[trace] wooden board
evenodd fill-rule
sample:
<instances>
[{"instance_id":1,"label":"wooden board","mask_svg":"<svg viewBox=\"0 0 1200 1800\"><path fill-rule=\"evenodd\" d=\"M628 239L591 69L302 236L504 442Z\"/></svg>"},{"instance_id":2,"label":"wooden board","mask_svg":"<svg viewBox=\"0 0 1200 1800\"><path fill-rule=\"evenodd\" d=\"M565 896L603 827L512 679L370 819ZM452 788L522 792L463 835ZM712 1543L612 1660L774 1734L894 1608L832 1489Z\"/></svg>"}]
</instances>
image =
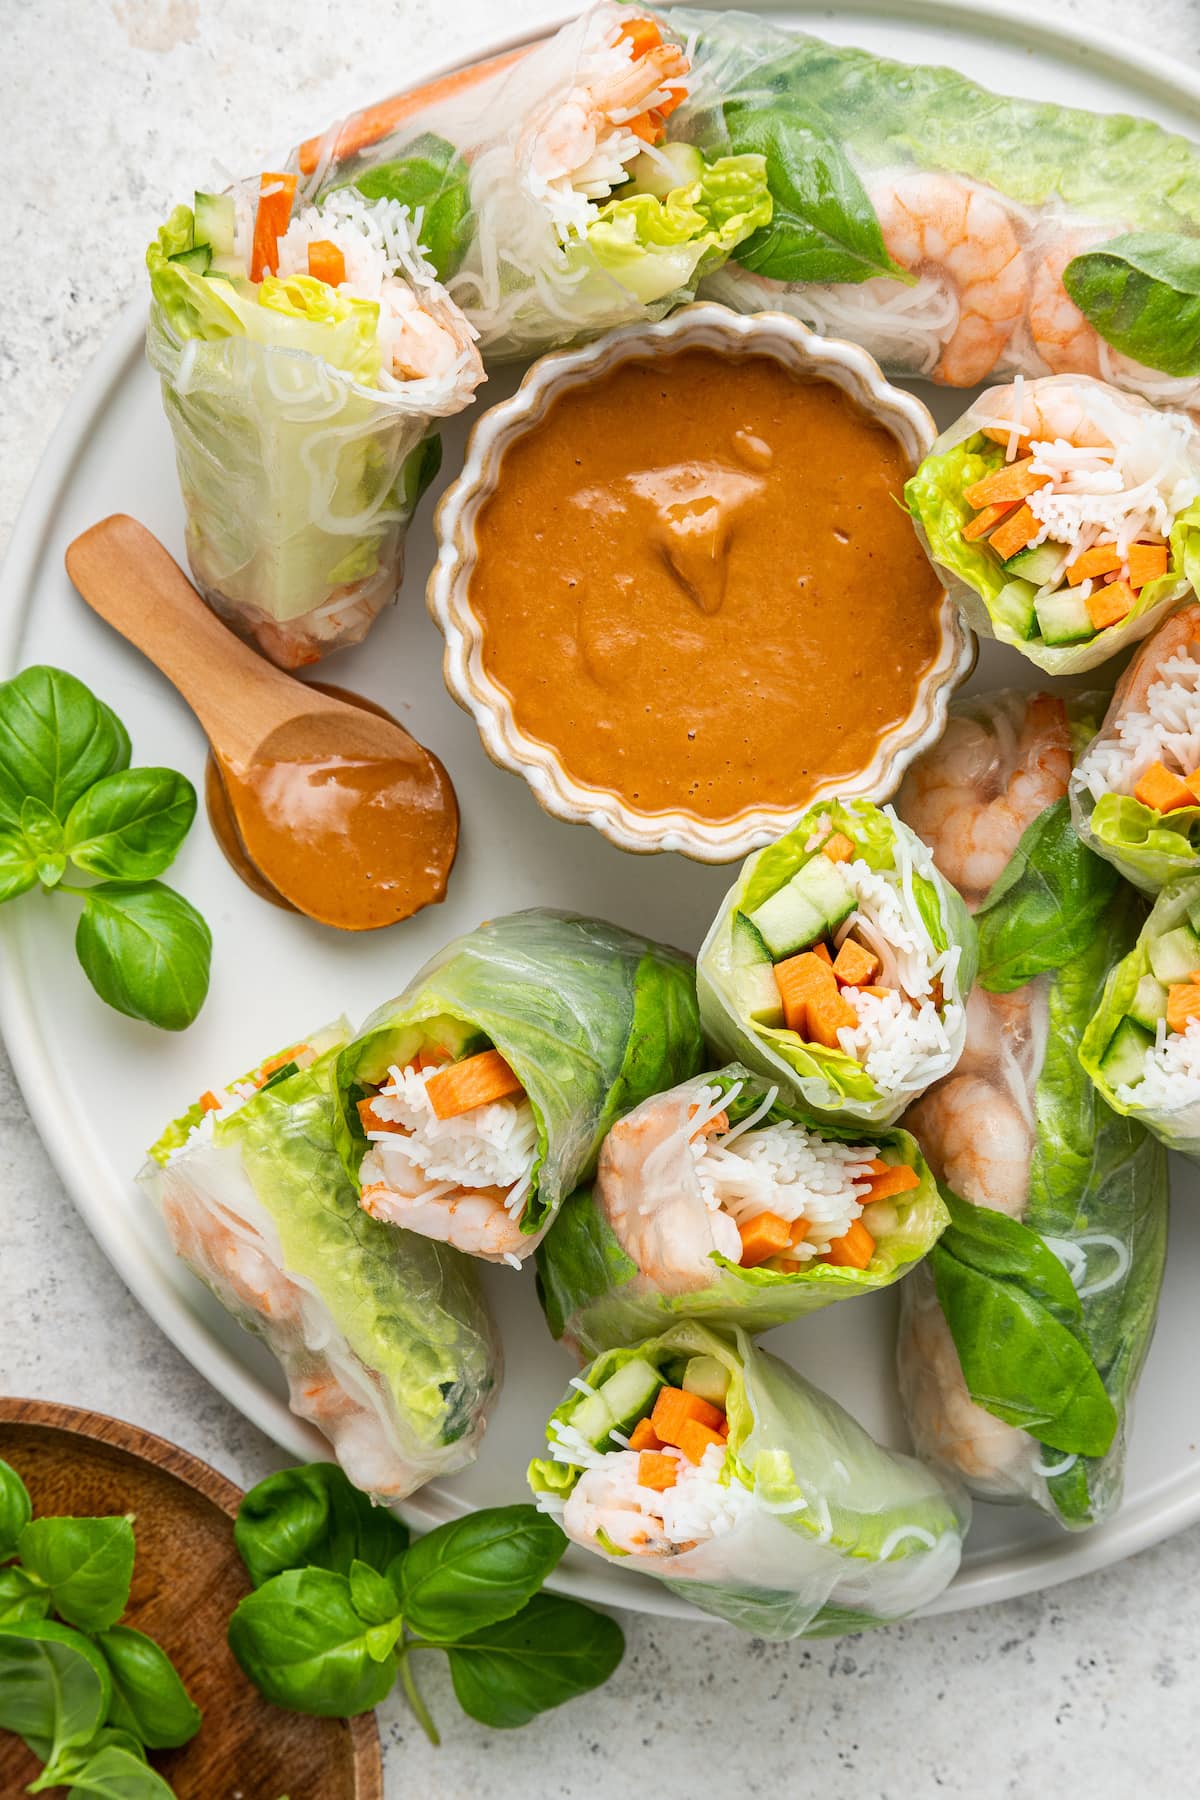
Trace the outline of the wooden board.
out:
<instances>
[{"instance_id":1,"label":"wooden board","mask_svg":"<svg viewBox=\"0 0 1200 1800\"><path fill-rule=\"evenodd\" d=\"M208 1465L138 1427L88 1411L42 1401L0 1398L0 1456L17 1470L31 1493L35 1514L90 1516L133 1512L137 1551L130 1604L123 1620L153 1636L172 1658L205 1719L197 1738L181 1749L154 1753L153 1764L183 1800L371 1800L382 1798L381 1756L373 1714L346 1722L305 1717L269 1706L243 1676L226 1645L229 1613L251 1586L233 1542L231 1525L242 1491ZM0 1796L19 1795L41 1768L19 1739L0 1732Z\"/></svg>"}]
</instances>

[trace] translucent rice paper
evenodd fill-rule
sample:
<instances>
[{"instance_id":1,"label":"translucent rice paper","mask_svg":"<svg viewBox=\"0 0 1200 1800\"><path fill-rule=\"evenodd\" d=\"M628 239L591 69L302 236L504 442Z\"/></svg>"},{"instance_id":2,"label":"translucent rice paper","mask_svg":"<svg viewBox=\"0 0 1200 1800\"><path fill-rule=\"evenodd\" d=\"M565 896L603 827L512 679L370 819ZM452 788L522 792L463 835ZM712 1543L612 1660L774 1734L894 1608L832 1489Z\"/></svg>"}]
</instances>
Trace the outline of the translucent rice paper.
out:
<instances>
[{"instance_id":1,"label":"translucent rice paper","mask_svg":"<svg viewBox=\"0 0 1200 1800\"><path fill-rule=\"evenodd\" d=\"M592 1387L635 1357L645 1358L676 1382L690 1355L714 1356L729 1372L729 1448L724 1479L749 1487L756 1502L727 1533L665 1555L628 1555L610 1560L656 1579L702 1609L758 1636L774 1640L839 1634L901 1619L938 1597L956 1573L970 1516L970 1504L960 1488L911 1458L882 1448L842 1407L736 1329L728 1337L687 1321L638 1346L605 1353L585 1373ZM548 1458L532 1463L529 1482L549 1511L568 1495L582 1470ZM573 1389L552 1417L568 1425L585 1396ZM607 1558L604 1546L580 1534L573 1540Z\"/></svg>"},{"instance_id":2,"label":"translucent rice paper","mask_svg":"<svg viewBox=\"0 0 1200 1800\"><path fill-rule=\"evenodd\" d=\"M703 1058L692 959L609 923L540 908L497 918L447 945L415 976L404 993L375 1012L339 1057L340 1142L353 1178L368 1146L355 1103L365 1089L383 1083L391 1066L403 1067L425 1044L440 1044L456 1055L469 1053L485 1039L497 1048L522 1082L536 1117L538 1148L531 1190L521 1215L518 1257L530 1256L565 1196L592 1173L601 1142L613 1120L647 1096L699 1071Z\"/></svg>"},{"instance_id":3,"label":"translucent rice paper","mask_svg":"<svg viewBox=\"0 0 1200 1800\"><path fill-rule=\"evenodd\" d=\"M1143 400L1084 377L1063 375L1024 384L1022 388L992 388L977 398L959 420L942 433L904 490L918 535L932 563L976 631L1010 645L1051 676L1075 675L1093 669L1155 630L1200 577L1200 501L1180 513L1171 532L1169 573L1140 589L1133 609L1123 620L1079 644L1053 647L1037 639L1023 639L994 609L999 593L1011 579L985 541L966 542L961 529L975 516L962 490L987 472L979 454L997 466L1004 461L1004 447L978 436L983 426L999 417L1054 418L1064 395L1096 396L1100 407L1116 406L1132 419L1156 420L1158 414ZM1198 477L1200 473L1200 437L1196 446Z\"/></svg>"},{"instance_id":4,"label":"translucent rice paper","mask_svg":"<svg viewBox=\"0 0 1200 1800\"><path fill-rule=\"evenodd\" d=\"M488 362L526 356L594 336L612 327L659 318L694 295L700 276L771 215L761 158L716 159L721 167L703 172L655 164L662 183L637 199L621 190L646 138L635 130L619 141L612 128L638 118L650 101L634 70L605 67L602 53L621 29L645 17L624 4L594 6L546 40L352 115L291 153L309 196L352 182L370 194L386 192L422 210L422 237L451 293L476 328Z\"/></svg>"},{"instance_id":5,"label":"translucent rice paper","mask_svg":"<svg viewBox=\"0 0 1200 1800\"><path fill-rule=\"evenodd\" d=\"M1138 1104L1136 1086L1131 1097L1120 1098L1099 1067L1119 1022L1129 1013L1140 978L1151 973L1150 946L1167 932L1200 919L1200 874L1171 881L1161 892L1133 947L1110 972L1079 1049L1082 1064L1108 1107L1116 1109L1131 1126L1145 1127L1165 1146L1193 1158L1200 1158L1200 1079L1191 1084L1191 1093L1174 1104Z\"/></svg>"},{"instance_id":6,"label":"translucent rice paper","mask_svg":"<svg viewBox=\"0 0 1200 1800\"><path fill-rule=\"evenodd\" d=\"M309 328L305 347L296 347L291 321L247 305L261 336L248 336L232 306L223 307L225 322L164 304L153 292L146 338L148 360L160 378L186 514L186 544L191 571L209 606L281 668L297 668L361 640L401 585L406 532L418 499L439 465L440 445L429 435L436 420L453 416L469 403L479 376L478 360L467 336L458 362L444 372L385 387L365 385L316 350L322 332ZM451 328L466 330L429 272L419 292L423 308ZM194 277L219 296L228 283Z\"/></svg>"},{"instance_id":7,"label":"translucent rice paper","mask_svg":"<svg viewBox=\"0 0 1200 1800\"><path fill-rule=\"evenodd\" d=\"M894 375L925 376L957 388L1021 374L1032 377L1069 370L1093 374L1167 406L1200 406L1200 383L1184 273L1200 230L1200 146L1143 119L997 95L950 68L896 62L867 51L784 30L763 17L672 8L659 15L680 39L698 34L697 65L706 78L670 122L670 135L692 139L712 151L755 147L768 152L775 219L702 284L701 294L747 312L784 309L825 335L860 342ZM1090 312L1100 317L1106 280L1121 288L1128 355L1105 340L1066 294L1062 274L1072 260L1112 244L1112 263L1083 270ZM1154 290L1139 269L1164 278Z\"/></svg>"},{"instance_id":8,"label":"translucent rice paper","mask_svg":"<svg viewBox=\"0 0 1200 1800\"><path fill-rule=\"evenodd\" d=\"M1122 725L1134 731L1139 714L1144 716L1148 690L1161 679L1162 665L1175 656L1186 656L1191 645L1200 658L1200 603L1192 602L1171 613L1142 646L1119 680L1098 733L1092 740L1073 775L1070 792L1072 817L1085 844L1112 863L1132 884L1153 896L1170 880L1200 871L1200 803L1163 814L1139 802L1132 793L1105 788L1097 798L1084 774L1098 751L1112 757L1122 742ZM1185 774L1191 774L1200 763L1200 754L1189 756L1192 735L1182 722L1171 734L1173 751L1182 753ZM1135 777L1154 756L1139 758L1134 768Z\"/></svg>"},{"instance_id":9,"label":"translucent rice paper","mask_svg":"<svg viewBox=\"0 0 1200 1800\"><path fill-rule=\"evenodd\" d=\"M854 800L817 803L780 840L749 856L723 901L698 956L697 980L701 1017L707 1039L722 1056L740 1061L780 1088L781 1094L819 1118L846 1125L890 1126L923 1088L953 1067L961 1052L966 1030L964 1004L974 979L976 956L975 930L962 899L936 867L928 849L890 808ZM806 1044L793 1032L760 1026L750 1019L744 995L736 920L779 888L819 850L819 829L826 821L854 838L860 855L875 869L906 868L925 936L938 956L957 951L944 976L946 1032L951 1045L948 1054L929 1060L929 1072L921 1082L899 1091L881 1089L841 1052L824 1052Z\"/></svg>"},{"instance_id":10,"label":"translucent rice paper","mask_svg":"<svg viewBox=\"0 0 1200 1800\"><path fill-rule=\"evenodd\" d=\"M1129 890L1115 887L1106 866L1082 851L1069 827L1065 798L1068 764L1046 756L1045 737L1067 730L1061 702L1057 726L1041 695L1001 694L954 709L981 727L977 735L948 735L921 763L956 762L957 790L946 790L943 835L928 830L936 855L944 836L952 855L969 836L983 873L985 848L1003 864L1006 848L1015 854L980 912L980 979L968 1005L966 1046L955 1074L932 1089L905 1117L939 1179L964 1201L1014 1217L1039 1234L1065 1267L1079 1295L1082 1337L1118 1417L1117 1435L1103 1458L1062 1454L976 1403L959 1360L977 1345L955 1345L927 1262L902 1285L898 1361L902 1400L917 1452L964 1480L977 1498L1031 1502L1072 1530L1098 1523L1119 1504L1134 1390L1152 1336L1166 1251L1168 1197L1165 1156L1146 1131L1106 1106L1080 1067L1080 1045L1108 972L1136 935L1140 907ZM1033 1421L1041 1400L1065 1397L1033 1390L1046 1377L1033 1342L1009 1350L1003 1383ZM997 1354L995 1319L978 1310L979 1349ZM952 1283L962 1278L952 1263L938 1277ZM920 762L910 777L921 793Z\"/></svg>"},{"instance_id":11,"label":"translucent rice paper","mask_svg":"<svg viewBox=\"0 0 1200 1800\"><path fill-rule=\"evenodd\" d=\"M744 1268L716 1253L706 1207L689 1158L667 1160L663 1140L686 1125L707 1085L739 1090L726 1107L731 1126L755 1112L770 1090L768 1083L737 1064L693 1079L648 1100L620 1121L605 1141L595 1182L568 1198L551 1232L537 1250L538 1290L550 1329L584 1357L630 1342L687 1317L758 1332L848 1298L888 1286L928 1252L946 1223L947 1213L916 1142L905 1132L818 1125L804 1112L778 1101L760 1119L761 1126L791 1120L836 1141L868 1146L875 1156L916 1170L920 1185L872 1208L867 1222L876 1236L876 1252L865 1270L814 1260L787 1274L764 1266ZM880 1229L886 1211L889 1229Z\"/></svg>"},{"instance_id":12,"label":"translucent rice paper","mask_svg":"<svg viewBox=\"0 0 1200 1800\"><path fill-rule=\"evenodd\" d=\"M383 1502L399 1501L432 1478L462 1469L475 1459L501 1378L501 1350L471 1263L443 1245L378 1224L363 1212L334 1147L334 1075L338 1050L350 1034L347 1020L311 1040L321 1053L311 1066L259 1092L215 1127L194 1107L163 1134L140 1178L163 1217L173 1248L239 1323L263 1339L287 1377L291 1408L325 1434L350 1481Z\"/></svg>"}]
</instances>

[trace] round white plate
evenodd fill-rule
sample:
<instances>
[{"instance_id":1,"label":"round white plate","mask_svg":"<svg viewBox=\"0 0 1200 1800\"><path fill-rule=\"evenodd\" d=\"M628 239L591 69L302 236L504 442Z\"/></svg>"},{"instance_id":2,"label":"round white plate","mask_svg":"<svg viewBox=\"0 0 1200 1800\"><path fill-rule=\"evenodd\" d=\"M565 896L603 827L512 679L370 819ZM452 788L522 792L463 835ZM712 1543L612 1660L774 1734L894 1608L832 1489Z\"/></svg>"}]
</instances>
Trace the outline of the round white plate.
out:
<instances>
[{"instance_id":1,"label":"round white plate","mask_svg":"<svg viewBox=\"0 0 1200 1800\"><path fill-rule=\"evenodd\" d=\"M538 903L598 914L694 950L731 877L674 856L628 857L589 830L551 821L521 781L494 768L440 681L441 641L422 604L433 553L428 499L408 542L409 574L398 607L381 620L366 645L330 660L320 673L383 702L442 757L456 784L463 813L462 846L446 903L387 933L343 937L257 901L229 870L203 821L196 826L170 877L207 915L216 940L211 995L197 1024L176 1038L123 1019L97 1002L74 961L70 906L26 899L0 912L0 1020L35 1121L83 1218L142 1305L223 1395L295 1457L322 1456L325 1443L289 1412L275 1365L172 1256L155 1216L131 1180L159 1129L210 1084L344 1011L357 1020L400 987L442 942L489 916ZM168 429L141 348L143 308L137 304L88 371L41 465L14 535L0 590L0 672L43 661L73 669L119 712L132 733L135 762L176 766L201 786L205 745L197 724L163 679L88 611L65 578L62 554L72 537L112 511L128 511L146 523L182 561L182 517ZM1020 1594L1108 1564L1200 1517L1200 1388L1189 1379L1200 1233L1196 1169L1176 1164L1172 1251L1158 1335L1143 1382L1123 1509L1107 1527L1073 1538L1025 1510L979 1507L961 1574L934 1611ZM1129 45L1082 45L1030 16L919 0L877 1L831 14L815 4L768 8L777 18L908 60L949 61L998 89L1108 110L1137 110L1194 135L1200 127L1200 80ZM479 1462L468 1473L414 1495L405 1510L419 1524L524 1496L523 1470L574 1366L545 1333L530 1269L484 1271L506 1345L507 1380ZM905 1444L892 1373L895 1299L885 1295L836 1308L773 1335L774 1345L891 1444ZM554 1583L563 1591L656 1613L698 1617L659 1586L572 1550ZM973 686L1033 685L1016 653L987 644ZM466 424L445 431L444 482L460 467ZM964 398L923 389L944 422L963 408ZM517 373L490 380L484 404L512 391Z\"/></svg>"}]
</instances>

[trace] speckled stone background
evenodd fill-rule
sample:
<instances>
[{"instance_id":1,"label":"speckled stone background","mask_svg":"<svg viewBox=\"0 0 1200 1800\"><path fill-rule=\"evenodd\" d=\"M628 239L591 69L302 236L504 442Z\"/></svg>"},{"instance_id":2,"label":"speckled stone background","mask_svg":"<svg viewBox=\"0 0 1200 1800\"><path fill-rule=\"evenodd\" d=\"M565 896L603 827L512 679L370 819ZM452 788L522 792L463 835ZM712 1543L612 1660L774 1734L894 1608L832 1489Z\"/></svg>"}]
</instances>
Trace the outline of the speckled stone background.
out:
<instances>
[{"instance_id":1,"label":"speckled stone background","mask_svg":"<svg viewBox=\"0 0 1200 1800\"><path fill-rule=\"evenodd\" d=\"M1097 1800L1172 1799L1199 1793L1200 1527L1112 1570L1021 1601L817 1646L767 1646L718 1628L626 1618L627 1660L606 1690L515 1733L488 1734L459 1716L447 1682L425 1677L446 1741L434 1752L397 1702L380 1709L389 1794L456 1800L605 1800L634 1791L659 1797L820 1795L823 1800L904 1800L938 1794L986 1796L1087 1795ZM203 174L244 172L261 154L486 36L553 18L568 0L360 0L334 7L317 0L0 0L0 123L7 151L0 234L0 546L5 540L42 448L81 371L135 289L151 225ZM248 1485L281 1461L278 1452L223 1401L155 1329L84 1231L42 1150L6 1063L0 1057L0 1390L80 1403L150 1424ZM1200 0L1042 0L1038 12L1124 32L1190 61L1200 56ZM378 49L383 30L408 56L382 70Z\"/></svg>"}]
</instances>

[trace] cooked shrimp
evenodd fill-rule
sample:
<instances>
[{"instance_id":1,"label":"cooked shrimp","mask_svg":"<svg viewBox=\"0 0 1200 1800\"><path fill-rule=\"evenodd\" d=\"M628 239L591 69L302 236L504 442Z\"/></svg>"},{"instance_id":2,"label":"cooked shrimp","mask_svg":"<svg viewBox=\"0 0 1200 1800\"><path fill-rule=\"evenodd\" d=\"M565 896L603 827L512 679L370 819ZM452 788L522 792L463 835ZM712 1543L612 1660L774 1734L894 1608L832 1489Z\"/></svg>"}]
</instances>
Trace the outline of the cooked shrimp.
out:
<instances>
[{"instance_id":1,"label":"cooked shrimp","mask_svg":"<svg viewBox=\"0 0 1200 1800\"><path fill-rule=\"evenodd\" d=\"M978 413L992 431L1001 431L1015 423L1022 438L1045 443L1061 441L1077 446L1100 449L1113 447L1112 435L1092 414L1089 404L1092 394L1083 386L1045 381L1035 385L1011 386L992 390L975 403Z\"/></svg>"},{"instance_id":2,"label":"cooked shrimp","mask_svg":"<svg viewBox=\"0 0 1200 1800\"><path fill-rule=\"evenodd\" d=\"M532 1241L505 1207L505 1190L500 1188L469 1190L447 1186L451 1191L430 1194L428 1182L422 1182L426 1193L410 1195L399 1192L395 1181L370 1184L362 1189L360 1203L369 1216L445 1243L467 1254L497 1262L531 1253Z\"/></svg>"},{"instance_id":3,"label":"cooked shrimp","mask_svg":"<svg viewBox=\"0 0 1200 1800\"><path fill-rule=\"evenodd\" d=\"M1048 694L1012 694L993 704L982 718L963 710L952 715L943 738L910 768L897 801L898 812L930 848L941 871L974 910L1007 865L1024 830L1044 809L1065 794L1071 769L1071 751L1066 709L1062 699Z\"/></svg>"},{"instance_id":4,"label":"cooked shrimp","mask_svg":"<svg viewBox=\"0 0 1200 1800\"><path fill-rule=\"evenodd\" d=\"M952 386L972 386L984 380L997 363L1017 323L1024 315L1029 288L1028 265L1010 212L996 192L942 173L917 172L904 175L871 194L886 248L895 262L912 273L936 272L943 276L959 303L959 319L932 372L933 380Z\"/></svg>"},{"instance_id":5,"label":"cooked shrimp","mask_svg":"<svg viewBox=\"0 0 1200 1800\"><path fill-rule=\"evenodd\" d=\"M401 381L448 375L460 367L467 394L483 379L483 364L471 330L457 308L426 305L407 283L398 280L385 282L381 297L380 340L390 357L392 374Z\"/></svg>"},{"instance_id":6,"label":"cooked shrimp","mask_svg":"<svg viewBox=\"0 0 1200 1800\"><path fill-rule=\"evenodd\" d=\"M1062 278L1069 261L1115 233L1098 228L1065 233L1040 252L1035 263L1028 310L1028 325L1035 349L1051 372L1099 376L1101 372L1100 336L1068 295Z\"/></svg>"},{"instance_id":7,"label":"cooked shrimp","mask_svg":"<svg viewBox=\"0 0 1200 1800\"><path fill-rule=\"evenodd\" d=\"M622 1245L648 1279L664 1294L676 1294L707 1285L713 1278L712 1252L716 1249L733 1261L740 1261L742 1244L735 1222L723 1212L708 1212L700 1191L693 1160L686 1152L688 1122L696 1107L695 1088L674 1090L642 1105L612 1128L602 1146L596 1180L596 1198L602 1213Z\"/></svg>"},{"instance_id":8,"label":"cooked shrimp","mask_svg":"<svg viewBox=\"0 0 1200 1800\"><path fill-rule=\"evenodd\" d=\"M272 1259L268 1247L245 1222L232 1217L198 1193L166 1191L161 1210L175 1253L233 1303L241 1305L247 1312L277 1324L299 1319L302 1294Z\"/></svg>"},{"instance_id":9,"label":"cooked shrimp","mask_svg":"<svg viewBox=\"0 0 1200 1800\"><path fill-rule=\"evenodd\" d=\"M1033 1134L1023 1111L1005 1089L979 1075L954 1074L934 1087L905 1115L905 1127L916 1135L936 1176L961 1198L1020 1220L1027 1206Z\"/></svg>"},{"instance_id":10,"label":"cooked shrimp","mask_svg":"<svg viewBox=\"0 0 1200 1800\"><path fill-rule=\"evenodd\" d=\"M563 1515L563 1528L573 1541L598 1549L605 1548L600 1534L620 1551L639 1556L670 1556L690 1547L671 1543L662 1520L642 1511L636 1500L619 1494L607 1470L593 1467L584 1471L566 1502Z\"/></svg>"},{"instance_id":11,"label":"cooked shrimp","mask_svg":"<svg viewBox=\"0 0 1200 1800\"><path fill-rule=\"evenodd\" d=\"M518 148L518 161L528 157L532 174L549 184L565 183L593 198L605 198L624 176L624 164L645 142L657 142L661 136L661 116L678 104L690 65L681 47L663 41L641 49L624 25L614 39L583 59L580 81L549 111L532 119ZM629 28L645 22L629 20Z\"/></svg>"},{"instance_id":12,"label":"cooked shrimp","mask_svg":"<svg viewBox=\"0 0 1200 1800\"><path fill-rule=\"evenodd\" d=\"M906 1283L904 1324L899 1345L899 1370L915 1447L919 1453L950 1467L977 1488L985 1488L994 1499L1021 1493L1022 1477L1029 1464L1032 1443L1026 1433L992 1415L972 1399L966 1385L954 1340L925 1271L919 1270Z\"/></svg>"}]
</instances>

